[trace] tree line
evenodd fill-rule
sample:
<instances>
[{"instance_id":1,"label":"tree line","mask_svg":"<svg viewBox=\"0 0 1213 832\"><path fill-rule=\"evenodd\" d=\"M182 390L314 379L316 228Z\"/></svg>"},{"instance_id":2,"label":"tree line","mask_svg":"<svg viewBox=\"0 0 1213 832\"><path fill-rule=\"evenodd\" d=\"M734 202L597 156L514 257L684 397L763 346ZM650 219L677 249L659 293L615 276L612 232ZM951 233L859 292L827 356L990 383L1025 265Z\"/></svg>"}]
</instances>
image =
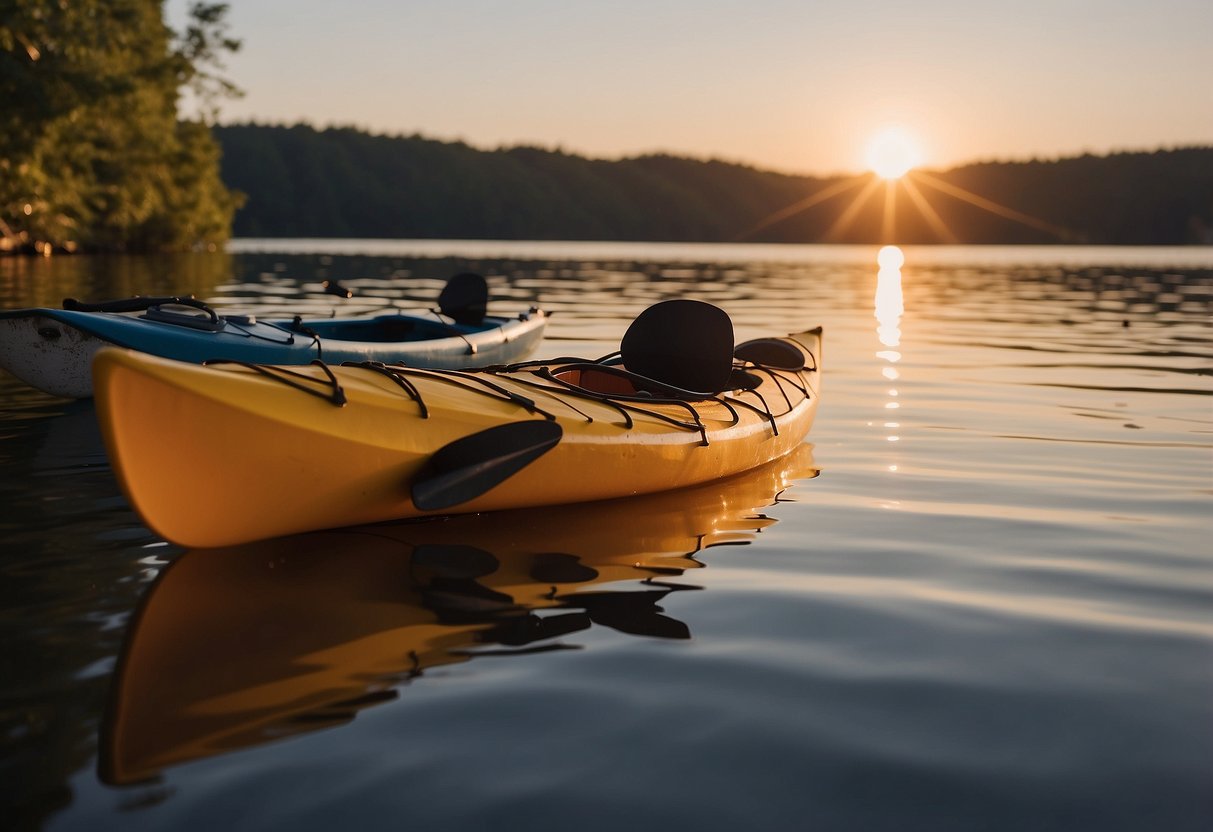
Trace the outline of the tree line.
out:
<instances>
[{"instance_id":1,"label":"tree line","mask_svg":"<svg viewBox=\"0 0 1213 832\"><path fill-rule=\"evenodd\" d=\"M219 148L210 130L219 98L239 92L221 75L223 55L240 47L227 33L227 3L194 2L181 32L164 25L163 0L4 0L0 25L0 253L9 251L182 249L198 245L219 244L228 237L239 198L225 186L219 175ZM198 118L179 118L179 99L187 90L202 107Z\"/></svg>"},{"instance_id":2,"label":"tree line","mask_svg":"<svg viewBox=\"0 0 1213 832\"><path fill-rule=\"evenodd\" d=\"M783 174L732 163L659 154L612 160L593 159L533 146L480 150L463 143L408 136L376 135L356 128L240 124L217 126L224 182L248 197L235 219L234 234L240 237L325 237L583 240L805 242L1177 244L1213 242L1213 146L1021 162L983 162L943 171L921 171L889 186L870 175L826 178Z\"/></svg>"}]
</instances>

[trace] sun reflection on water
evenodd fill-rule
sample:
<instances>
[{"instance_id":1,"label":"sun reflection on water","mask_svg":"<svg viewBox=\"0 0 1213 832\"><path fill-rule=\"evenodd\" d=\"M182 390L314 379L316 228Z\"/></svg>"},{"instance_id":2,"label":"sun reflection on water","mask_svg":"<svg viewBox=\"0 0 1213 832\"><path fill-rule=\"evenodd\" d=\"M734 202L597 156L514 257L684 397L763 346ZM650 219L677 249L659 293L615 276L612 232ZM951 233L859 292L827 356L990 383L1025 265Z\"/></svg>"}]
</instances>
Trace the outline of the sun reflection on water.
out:
<instances>
[{"instance_id":1,"label":"sun reflection on water","mask_svg":"<svg viewBox=\"0 0 1213 832\"><path fill-rule=\"evenodd\" d=\"M900 378L900 373L893 365L901 359L900 344L901 336L900 323L904 310L901 267L904 263L904 254L898 246L888 245L878 250L877 261L879 267L875 299L875 316L877 320L877 334L880 344L888 349L878 350L875 355L888 363L881 370L883 378L889 381L895 381ZM888 432L884 438L890 443L900 442L901 437L898 432L899 422L885 422L883 426ZM883 406L887 410L899 410L899 389L894 387L887 390L888 399ZM897 464L889 464L888 470L895 473L899 470Z\"/></svg>"},{"instance_id":2,"label":"sun reflection on water","mask_svg":"<svg viewBox=\"0 0 1213 832\"><path fill-rule=\"evenodd\" d=\"M898 347L900 340L900 318L904 314L901 267L904 262L904 255L898 247L890 245L881 248L876 259L880 267L878 274L875 301L875 316L878 322L877 331L881 344L887 347Z\"/></svg>"}]
</instances>

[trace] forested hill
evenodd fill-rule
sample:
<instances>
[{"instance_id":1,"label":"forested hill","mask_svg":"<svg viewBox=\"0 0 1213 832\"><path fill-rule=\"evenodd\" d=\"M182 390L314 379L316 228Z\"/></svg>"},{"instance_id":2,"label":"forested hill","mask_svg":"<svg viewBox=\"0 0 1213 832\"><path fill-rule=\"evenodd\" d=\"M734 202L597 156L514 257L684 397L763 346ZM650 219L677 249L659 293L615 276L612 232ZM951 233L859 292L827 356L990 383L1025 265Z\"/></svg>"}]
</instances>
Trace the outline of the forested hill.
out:
<instances>
[{"instance_id":1,"label":"forested hill","mask_svg":"<svg viewBox=\"0 0 1213 832\"><path fill-rule=\"evenodd\" d=\"M980 163L950 170L917 172L893 186L867 176L822 178L787 175L735 164L658 155L602 161L527 146L483 152L460 142L373 135L355 129L230 125L213 129L223 151L222 175L226 185L247 194L247 204L236 214L234 234L241 237L327 237L802 242L1186 244L1213 242L1213 147L1079 157L1052 161Z\"/></svg>"}]
</instances>

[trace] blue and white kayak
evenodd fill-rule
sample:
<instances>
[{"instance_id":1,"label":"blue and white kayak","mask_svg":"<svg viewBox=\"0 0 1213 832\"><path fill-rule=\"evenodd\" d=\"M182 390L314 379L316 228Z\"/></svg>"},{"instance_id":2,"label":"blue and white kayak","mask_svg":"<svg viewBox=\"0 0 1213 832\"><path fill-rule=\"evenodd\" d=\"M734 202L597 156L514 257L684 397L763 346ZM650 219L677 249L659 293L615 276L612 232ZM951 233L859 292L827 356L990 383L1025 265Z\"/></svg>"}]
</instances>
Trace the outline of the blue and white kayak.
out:
<instances>
[{"instance_id":1,"label":"blue and white kayak","mask_svg":"<svg viewBox=\"0 0 1213 832\"><path fill-rule=\"evenodd\" d=\"M474 281L471 295L453 279L439 300L440 309L428 314L397 313L366 317L261 321L250 315L220 315L205 304L190 298L134 298L91 305L67 299L64 309L38 308L0 311L0 367L26 383L53 395L81 399L92 395L91 359L102 347L116 345L167 358L196 363L218 360L281 365L305 365L317 359L333 364L373 361L417 367L460 369L516 362L529 356L542 338L548 315L534 307L508 318L484 315L488 291L478 298Z\"/></svg>"}]
</instances>

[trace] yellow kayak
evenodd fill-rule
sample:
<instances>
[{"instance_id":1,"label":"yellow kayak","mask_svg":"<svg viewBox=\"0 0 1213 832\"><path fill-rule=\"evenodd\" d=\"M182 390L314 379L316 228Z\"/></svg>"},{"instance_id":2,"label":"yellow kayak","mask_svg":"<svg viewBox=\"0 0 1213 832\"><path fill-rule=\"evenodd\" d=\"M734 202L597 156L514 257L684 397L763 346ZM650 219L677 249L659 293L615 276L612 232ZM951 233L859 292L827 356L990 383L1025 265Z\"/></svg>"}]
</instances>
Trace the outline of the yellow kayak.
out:
<instances>
[{"instance_id":1,"label":"yellow kayak","mask_svg":"<svg viewBox=\"0 0 1213 832\"><path fill-rule=\"evenodd\" d=\"M802 444L788 457L728 480L637 499L316 532L226 548L186 552L169 565L145 595L125 638L101 735L99 766L104 782L122 784L146 781L174 764L251 747L348 722L362 710L407 694L404 683L437 668L488 654L560 647L564 636L598 626L648 638L687 639L694 625L671 616L665 597L694 584L674 579L702 567L704 550L726 546L712 560L746 557L738 548L776 521L763 512L792 481L815 475L810 445Z\"/></svg>"},{"instance_id":2,"label":"yellow kayak","mask_svg":"<svg viewBox=\"0 0 1213 832\"><path fill-rule=\"evenodd\" d=\"M816 413L821 372L821 329L732 346L732 329L688 350L691 357L723 347L725 367L705 370L696 357L667 368L665 353L699 336L715 318L697 318L699 307L669 307L690 301L666 301L649 322L671 345L649 336L624 339L623 363L564 359L466 371L444 371L375 364L283 368L227 363L192 365L123 350L102 350L94 362L97 411L110 459L123 490L148 526L166 539L188 547L219 547L299 532L434 514L466 513L608 499L691 486L745 471L786 455L805 439ZM688 380L717 389L697 393L672 382Z\"/></svg>"}]
</instances>

